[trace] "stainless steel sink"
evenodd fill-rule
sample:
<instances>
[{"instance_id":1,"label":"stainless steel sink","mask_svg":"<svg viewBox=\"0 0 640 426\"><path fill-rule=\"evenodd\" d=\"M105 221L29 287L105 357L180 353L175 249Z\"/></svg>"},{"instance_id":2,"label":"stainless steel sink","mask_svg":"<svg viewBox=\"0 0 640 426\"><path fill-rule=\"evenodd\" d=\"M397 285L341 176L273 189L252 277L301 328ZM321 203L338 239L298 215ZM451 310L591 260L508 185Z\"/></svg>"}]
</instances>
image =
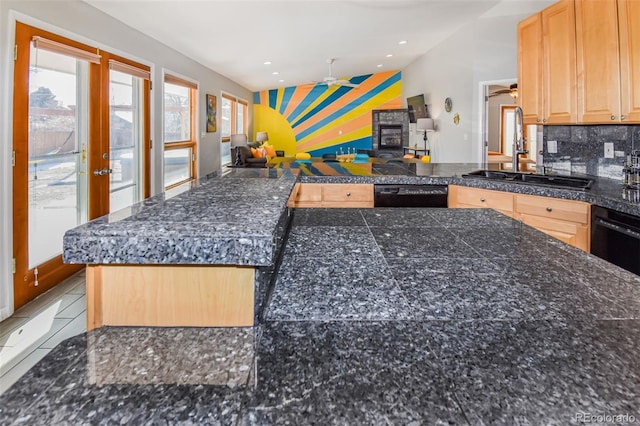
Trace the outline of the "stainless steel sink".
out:
<instances>
[{"instance_id":1,"label":"stainless steel sink","mask_svg":"<svg viewBox=\"0 0 640 426\"><path fill-rule=\"evenodd\" d=\"M478 170L467 174L463 174L462 177L467 178L476 178L488 180L502 181L526 184L542 185L547 186L561 188L581 190L585 190L589 189L594 180L585 178L526 173L502 171Z\"/></svg>"}]
</instances>

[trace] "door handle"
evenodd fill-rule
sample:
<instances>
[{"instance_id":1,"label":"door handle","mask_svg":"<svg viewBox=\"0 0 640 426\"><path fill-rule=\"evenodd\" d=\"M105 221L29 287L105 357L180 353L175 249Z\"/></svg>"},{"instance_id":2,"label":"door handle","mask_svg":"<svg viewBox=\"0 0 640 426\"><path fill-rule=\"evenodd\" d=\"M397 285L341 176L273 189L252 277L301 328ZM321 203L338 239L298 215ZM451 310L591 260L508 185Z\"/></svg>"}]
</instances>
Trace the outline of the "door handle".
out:
<instances>
[{"instance_id":1,"label":"door handle","mask_svg":"<svg viewBox=\"0 0 640 426\"><path fill-rule=\"evenodd\" d=\"M109 174L113 173L111 172L113 171L109 168L105 168L101 169L95 169L93 172L94 176L101 176Z\"/></svg>"}]
</instances>

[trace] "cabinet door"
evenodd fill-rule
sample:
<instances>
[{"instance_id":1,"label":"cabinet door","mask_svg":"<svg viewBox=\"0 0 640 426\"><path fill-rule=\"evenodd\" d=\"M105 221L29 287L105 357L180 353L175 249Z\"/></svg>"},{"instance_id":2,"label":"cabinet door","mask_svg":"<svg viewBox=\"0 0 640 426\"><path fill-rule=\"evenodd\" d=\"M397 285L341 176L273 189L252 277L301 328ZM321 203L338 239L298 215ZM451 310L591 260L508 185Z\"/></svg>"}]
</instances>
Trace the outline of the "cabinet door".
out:
<instances>
[{"instance_id":1,"label":"cabinet door","mask_svg":"<svg viewBox=\"0 0 640 426\"><path fill-rule=\"evenodd\" d=\"M543 65L542 56L542 22L540 14L535 14L530 17L520 22L518 26L518 96L519 104L523 110L523 116L525 124L534 124L541 123L543 113L542 108L543 103L542 98L542 71Z\"/></svg>"},{"instance_id":2,"label":"cabinet door","mask_svg":"<svg viewBox=\"0 0 640 426\"><path fill-rule=\"evenodd\" d=\"M557 220L536 216L531 216L523 214L515 216L526 224L535 228L551 236L568 244L588 252L590 249L590 235L589 226L576 224L576 223Z\"/></svg>"},{"instance_id":3,"label":"cabinet door","mask_svg":"<svg viewBox=\"0 0 640 426\"><path fill-rule=\"evenodd\" d=\"M578 123L609 123L620 120L620 75L618 33L618 20L617 3L613 1L589 0L576 0L576 35L578 74Z\"/></svg>"},{"instance_id":4,"label":"cabinet door","mask_svg":"<svg viewBox=\"0 0 640 426\"><path fill-rule=\"evenodd\" d=\"M621 91L622 95L621 104L621 114L625 117L622 121L629 122L640 122L640 11L640 1L634 0L618 0L619 26L621 77Z\"/></svg>"},{"instance_id":5,"label":"cabinet door","mask_svg":"<svg viewBox=\"0 0 640 426\"><path fill-rule=\"evenodd\" d=\"M521 219L524 223L567 243L586 251L590 250L590 204L582 201L565 200L539 196L515 194L515 217Z\"/></svg>"},{"instance_id":6,"label":"cabinet door","mask_svg":"<svg viewBox=\"0 0 640 426\"><path fill-rule=\"evenodd\" d=\"M573 0L563 0L542 11L543 45L543 70L544 110L543 121L547 124L577 124L577 81L575 27L575 6Z\"/></svg>"}]
</instances>

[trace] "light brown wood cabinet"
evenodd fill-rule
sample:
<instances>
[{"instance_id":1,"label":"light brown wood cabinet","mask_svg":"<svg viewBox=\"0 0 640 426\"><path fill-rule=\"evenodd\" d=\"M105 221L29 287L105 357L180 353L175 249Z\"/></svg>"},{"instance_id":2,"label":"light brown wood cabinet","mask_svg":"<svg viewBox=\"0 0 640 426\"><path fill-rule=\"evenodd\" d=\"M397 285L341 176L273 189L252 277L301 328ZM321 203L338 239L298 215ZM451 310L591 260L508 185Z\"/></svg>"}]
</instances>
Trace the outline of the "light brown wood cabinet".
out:
<instances>
[{"instance_id":1,"label":"light brown wood cabinet","mask_svg":"<svg viewBox=\"0 0 640 426\"><path fill-rule=\"evenodd\" d=\"M626 122L640 122L640 29L637 24L640 20L640 3L636 0L562 0L520 22L518 26L518 56L519 102L523 109L525 124L602 124Z\"/></svg>"},{"instance_id":2,"label":"light brown wood cabinet","mask_svg":"<svg viewBox=\"0 0 640 426\"><path fill-rule=\"evenodd\" d=\"M288 207L309 208L373 208L374 189L372 184L338 184L316 183L297 183L294 188L288 201Z\"/></svg>"},{"instance_id":3,"label":"light brown wood cabinet","mask_svg":"<svg viewBox=\"0 0 640 426\"><path fill-rule=\"evenodd\" d=\"M523 118L525 123L532 124L541 123L543 115L542 70L543 66L542 43L542 20L540 14L535 14L521 22L518 26L518 96L520 105L523 110Z\"/></svg>"},{"instance_id":4,"label":"light brown wood cabinet","mask_svg":"<svg viewBox=\"0 0 640 426\"><path fill-rule=\"evenodd\" d=\"M526 224L585 251L590 251L590 204L585 202L559 199L548 197L517 194L507 192L449 185L449 208L492 208L499 211L508 216L521 220Z\"/></svg>"},{"instance_id":5,"label":"light brown wood cabinet","mask_svg":"<svg viewBox=\"0 0 640 426\"><path fill-rule=\"evenodd\" d=\"M524 114L524 121L528 124L575 124L577 120L577 84L574 0L563 0L520 22L518 26L518 70L519 102Z\"/></svg>"},{"instance_id":6,"label":"light brown wood cabinet","mask_svg":"<svg viewBox=\"0 0 640 426\"><path fill-rule=\"evenodd\" d=\"M586 251L590 251L590 204L585 202L559 199L549 197L515 194L515 212L514 217L535 228L569 244Z\"/></svg>"},{"instance_id":7,"label":"light brown wood cabinet","mask_svg":"<svg viewBox=\"0 0 640 426\"><path fill-rule=\"evenodd\" d=\"M449 208L491 208L499 211L508 216L513 217L514 211L514 199L512 193L453 185L449 185L448 204Z\"/></svg>"},{"instance_id":8,"label":"light brown wood cabinet","mask_svg":"<svg viewBox=\"0 0 640 426\"><path fill-rule=\"evenodd\" d=\"M634 121L640 120L640 70L634 68L640 67L640 29L636 28L640 18L640 5L637 1L617 0L604 1L598 0L576 0L576 33L579 82L578 101L578 122L591 124Z\"/></svg>"},{"instance_id":9,"label":"light brown wood cabinet","mask_svg":"<svg viewBox=\"0 0 640 426\"><path fill-rule=\"evenodd\" d=\"M636 0L618 0L619 36L620 55L621 83L621 115L625 116L624 122L629 122L640 123L640 12L640 2Z\"/></svg>"}]
</instances>

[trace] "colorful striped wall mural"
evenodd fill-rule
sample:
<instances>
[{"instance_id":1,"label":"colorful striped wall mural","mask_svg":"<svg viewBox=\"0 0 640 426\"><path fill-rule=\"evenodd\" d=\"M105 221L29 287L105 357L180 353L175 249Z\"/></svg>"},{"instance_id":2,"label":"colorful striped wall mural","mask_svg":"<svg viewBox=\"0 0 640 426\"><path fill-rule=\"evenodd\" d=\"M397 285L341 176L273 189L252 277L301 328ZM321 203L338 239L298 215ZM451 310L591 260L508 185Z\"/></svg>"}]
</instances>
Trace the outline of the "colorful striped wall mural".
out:
<instances>
[{"instance_id":1,"label":"colorful striped wall mural","mask_svg":"<svg viewBox=\"0 0 640 426\"><path fill-rule=\"evenodd\" d=\"M263 91L254 93L254 131L267 131L269 135L269 143L279 150L284 150L287 156L291 156L298 152L307 152L314 156L337 152L342 148L346 153L348 148L355 149L372 149L372 109L398 109L402 107L401 102L402 83L400 70L385 72L353 77L348 80L360 84L358 88L318 85L303 85Z\"/></svg>"}]
</instances>

